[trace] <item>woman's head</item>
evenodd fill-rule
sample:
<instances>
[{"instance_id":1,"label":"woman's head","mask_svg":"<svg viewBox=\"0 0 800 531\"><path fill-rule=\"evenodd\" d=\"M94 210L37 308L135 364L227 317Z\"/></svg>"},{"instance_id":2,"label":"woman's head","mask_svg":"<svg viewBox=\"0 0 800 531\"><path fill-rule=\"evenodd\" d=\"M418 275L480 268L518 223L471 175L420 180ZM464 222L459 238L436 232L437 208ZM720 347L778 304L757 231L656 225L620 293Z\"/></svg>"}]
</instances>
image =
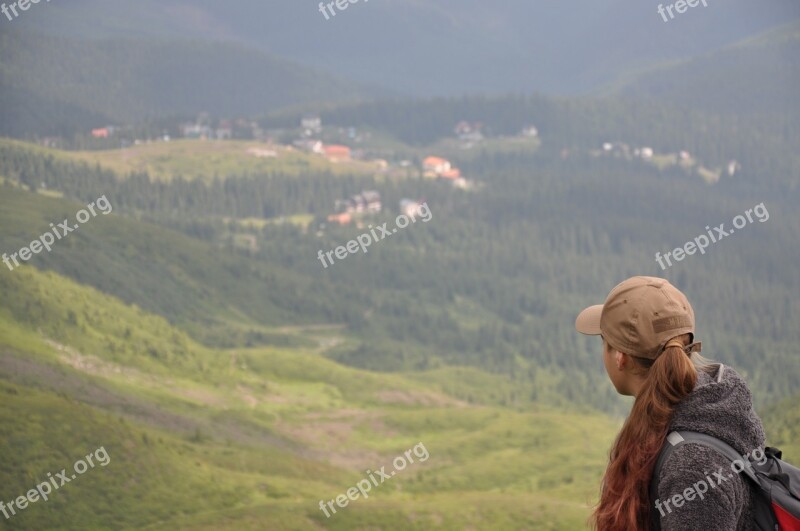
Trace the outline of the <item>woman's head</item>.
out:
<instances>
[{"instance_id":1,"label":"woman's head","mask_svg":"<svg viewBox=\"0 0 800 531\"><path fill-rule=\"evenodd\" d=\"M628 279L619 284L611 291L603 304L588 307L579 314L576 320L576 330L587 335L601 335L606 342L617 351L652 360L659 355L669 340L683 334L694 334L695 328L694 312L686 296L666 280L656 277L636 276Z\"/></svg>"},{"instance_id":2,"label":"woman's head","mask_svg":"<svg viewBox=\"0 0 800 531\"><path fill-rule=\"evenodd\" d=\"M660 355L655 360L631 355L618 351L603 338L603 351L604 365L610 380L619 394L627 396L638 396L648 378L667 378L655 387L663 387L670 391L672 378L676 378L683 372L681 367L670 367L666 363L666 371L662 374L658 371L650 371L657 359L672 360L672 356L663 356L668 350L676 347L686 355L682 357L678 356L676 361L688 363L692 367L686 366L685 369L691 369L695 367L691 360L699 361L699 356L692 358L692 352L699 351L699 344L690 344L693 334L684 334L670 339ZM665 365L660 364L659 368Z\"/></svg>"},{"instance_id":3,"label":"woman's head","mask_svg":"<svg viewBox=\"0 0 800 531\"><path fill-rule=\"evenodd\" d=\"M693 352L699 352L700 344L692 344L694 336L694 313L686 297L666 280L652 277L633 277L615 287L604 304L587 308L577 317L576 327L581 333L602 336L604 364L610 380L620 394L636 396L633 407L611 451L600 500L593 516L596 528L603 530L648 529L651 506L648 490L654 464L665 438L675 405L693 390L697 376Z\"/></svg>"}]
</instances>

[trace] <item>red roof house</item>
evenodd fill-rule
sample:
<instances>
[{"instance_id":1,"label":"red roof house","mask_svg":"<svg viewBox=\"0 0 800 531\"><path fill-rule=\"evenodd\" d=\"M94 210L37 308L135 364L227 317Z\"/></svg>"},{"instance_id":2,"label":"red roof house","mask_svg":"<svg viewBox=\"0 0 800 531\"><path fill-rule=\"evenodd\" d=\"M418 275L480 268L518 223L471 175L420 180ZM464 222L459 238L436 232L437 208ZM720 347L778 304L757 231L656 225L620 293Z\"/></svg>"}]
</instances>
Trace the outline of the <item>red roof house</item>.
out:
<instances>
[{"instance_id":1,"label":"red roof house","mask_svg":"<svg viewBox=\"0 0 800 531\"><path fill-rule=\"evenodd\" d=\"M340 162L347 161L351 160L351 150L349 147L342 145L328 145L324 147L324 153L327 158L332 162Z\"/></svg>"}]
</instances>

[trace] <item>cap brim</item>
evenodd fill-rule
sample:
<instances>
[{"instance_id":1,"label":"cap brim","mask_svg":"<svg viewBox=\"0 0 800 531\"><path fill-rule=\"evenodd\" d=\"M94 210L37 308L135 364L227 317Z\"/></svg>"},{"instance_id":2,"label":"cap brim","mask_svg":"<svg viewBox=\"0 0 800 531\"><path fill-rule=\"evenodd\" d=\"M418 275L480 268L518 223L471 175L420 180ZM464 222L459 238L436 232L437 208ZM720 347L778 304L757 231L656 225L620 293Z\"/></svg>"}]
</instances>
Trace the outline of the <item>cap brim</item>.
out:
<instances>
[{"instance_id":1,"label":"cap brim","mask_svg":"<svg viewBox=\"0 0 800 531\"><path fill-rule=\"evenodd\" d=\"M576 319L575 326L576 330L581 333L587 335L601 335L600 322L603 305L602 304L588 307L581 312Z\"/></svg>"}]
</instances>

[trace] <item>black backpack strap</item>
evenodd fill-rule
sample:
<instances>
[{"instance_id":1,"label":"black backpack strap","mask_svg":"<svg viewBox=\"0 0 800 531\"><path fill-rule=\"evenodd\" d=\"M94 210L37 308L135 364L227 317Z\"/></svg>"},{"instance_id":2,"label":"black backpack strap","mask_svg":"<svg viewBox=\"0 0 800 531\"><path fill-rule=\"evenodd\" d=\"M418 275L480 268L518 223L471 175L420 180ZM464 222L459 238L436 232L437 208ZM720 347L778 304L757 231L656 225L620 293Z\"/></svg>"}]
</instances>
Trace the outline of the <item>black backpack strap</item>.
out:
<instances>
[{"instance_id":1,"label":"black backpack strap","mask_svg":"<svg viewBox=\"0 0 800 531\"><path fill-rule=\"evenodd\" d=\"M660 530L660 520L657 513L652 505L658 498L658 483L663 465L675 449L689 442L703 445L713 449L731 461L740 461L749 465L743 467L742 472L758 484L759 482L755 473L749 464L749 460L745 458L736 450L726 443L716 438L703 433L688 431L673 431L668 434L654 466L649 492L650 496L653 529Z\"/></svg>"}]
</instances>

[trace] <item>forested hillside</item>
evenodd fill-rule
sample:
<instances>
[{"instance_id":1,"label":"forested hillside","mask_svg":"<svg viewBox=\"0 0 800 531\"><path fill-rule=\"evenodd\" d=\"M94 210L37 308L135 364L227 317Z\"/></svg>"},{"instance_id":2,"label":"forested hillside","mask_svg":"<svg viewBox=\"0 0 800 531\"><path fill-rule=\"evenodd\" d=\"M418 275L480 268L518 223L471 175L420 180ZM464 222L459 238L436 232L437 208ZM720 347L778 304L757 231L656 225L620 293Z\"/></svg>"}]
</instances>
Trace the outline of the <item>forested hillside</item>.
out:
<instances>
[{"instance_id":1,"label":"forested hillside","mask_svg":"<svg viewBox=\"0 0 800 531\"><path fill-rule=\"evenodd\" d=\"M775 115L726 112L712 113L672 104L617 97L598 100L561 100L540 96L512 96L493 98L472 96L459 98L441 98L421 101L396 100L338 106L320 113L326 123L343 126L364 126L388 131L404 142L417 146L423 146L453 134L453 126L461 120L483 123L485 132L494 135L514 135L530 124L536 126L549 153L560 153L562 149L584 152L599 148L604 142L625 142L635 146L649 146L660 152L687 150L711 166L722 165L735 158L742 166L733 180L774 189L793 189L797 187L796 175L800 174L800 157L793 148L800 140L800 122L792 111ZM283 111L262 120L265 127L284 127L296 121L300 113ZM493 164L491 152L484 165L468 168L478 171ZM757 95L745 91L749 98Z\"/></svg>"},{"instance_id":2,"label":"forested hillside","mask_svg":"<svg viewBox=\"0 0 800 531\"><path fill-rule=\"evenodd\" d=\"M210 246L162 227L130 219L146 211L126 206L93 220L21 269L0 272L0 390L3 400L0 446L5 492L24 492L47 470L57 471L101 445L111 458L107 467L93 468L46 503L30 507L12 521L19 528L51 528L66 520L74 528L111 527L276 529L382 527L461 529L478 519L488 526L573 530L581 527L596 496L606 452L618 423L588 408L623 405L611 392L599 360L597 341L575 341L571 323L576 307L589 302L576 290L601 293L614 276L650 271L640 246L671 239L663 225L674 213L643 202L626 204L613 193L629 178L641 181L635 193L646 196L667 178L675 189L658 199L676 206L680 195L695 194L690 211L705 202L698 184L688 178L626 173L615 163L582 178L579 166L534 158L507 162L503 175L486 175L487 187L478 195L449 199L444 188L429 202L434 216L428 226L413 229L322 273L314 250L336 244L288 227L265 230L258 236L264 250L224 257ZM796 271L778 264L794 262L796 225L784 231L774 227L789 220L780 198L769 197L771 220L713 248L691 276L682 270L671 276L695 301L706 354L744 371L757 395L771 442L796 457L796 398L768 407L765 402L797 392L795 306L789 295L797 286ZM0 249L15 249L82 206L82 202L51 198L53 185L34 194L9 178L0 190ZM317 506L362 478L361 469L375 469L422 441L429 456L331 520ZM31 175L63 171L65 190L81 172L33 157L15 158L9 148L0 161L38 165ZM731 199L708 213L719 219L744 203ZM326 361L324 355L394 374L378 374ZM785 320L761 320L766 306L781 306ZM44 435L55 441L45 453L25 441ZM618 264L621 253L643 258L636 269ZM147 212L165 226L172 223L158 207ZM556 168L573 171L579 178L551 178ZM763 261L768 243L785 252ZM352 229L340 229L330 240L353 238ZM755 265L766 266L763 274L742 280ZM98 193L87 170L86 197ZM681 225L690 229L702 219L695 213ZM646 208L652 209L650 223L640 224ZM578 227L581 219L593 219L596 227ZM524 196L510 192L530 181ZM342 317L326 313L334 308L348 311ZM147 197L146 186L129 194Z\"/></svg>"},{"instance_id":3,"label":"forested hillside","mask_svg":"<svg viewBox=\"0 0 800 531\"><path fill-rule=\"evenodd\" d=\"M85 257L57 249L38 263L165 316L212 345L223 340L225 314L245 313L252 327L241 332L257 342L259 326L300 323L343 324L352 338L328 354L352 366L387 371L429 370L444 366L472 366L509 377L514 382L494 399L510 403L541 402L617 407L620 403L605 384L595 345L575 336L572 327L575 309L588 302L577 294L592 290L599 301L617 278L636 273L666 275L689 293L696 305L709 356L734 365L747 374L761 403L796 394L799 373L793 359L798 306L791 294L800 284L797 269L786 266L800 258L793 241L800 224L790 195L762 190L755 196L747 183L723 181L712 187L675 169L661 171L640 163L575 154L565 160L545 150L538 154L483 154L469 170L484 186L472 192L456 191L444 183L426 180L376 180L370 177L256 175L205 184L201 181L152 182L144 175L117 179L106 171L77 166L8 144L1 152L0 172L33 189L44 185L87 203L104 193L120 214L148 219L233 251L230 263L193 258L204 253L197 243L178 244L175 235L159 239L159 258L149 258L154 234L127 228L124 249L97 244L107 258L84 263ZM388 209L373 222L392 221L402 197L425 197L433 215L432 222L416 224L347 263L324 269L317 259L318 250L331 249L361 233L357 228L328 228L319 235L315 229L337 200L364 189L379 189ZM715 245L706 255L662 271L653 258L705 232L704 226L724 222L762 202L771 217ZM311 227L269 224L257 228L233 225L222 219L267 218L299 214L318 217ZM255 236L257 249L235 246L236 233ZM23 244L25 236L5 233L8 248ZM778 318L761 319L766 306L782 309ZM181 278L209 278L199 291ZM172 261L180 262L181 277L168 273ZM38 223L44 226L50 209L42 207ZM126 266L102 267L124 259Z\"/></svg>"}]
</instances>

